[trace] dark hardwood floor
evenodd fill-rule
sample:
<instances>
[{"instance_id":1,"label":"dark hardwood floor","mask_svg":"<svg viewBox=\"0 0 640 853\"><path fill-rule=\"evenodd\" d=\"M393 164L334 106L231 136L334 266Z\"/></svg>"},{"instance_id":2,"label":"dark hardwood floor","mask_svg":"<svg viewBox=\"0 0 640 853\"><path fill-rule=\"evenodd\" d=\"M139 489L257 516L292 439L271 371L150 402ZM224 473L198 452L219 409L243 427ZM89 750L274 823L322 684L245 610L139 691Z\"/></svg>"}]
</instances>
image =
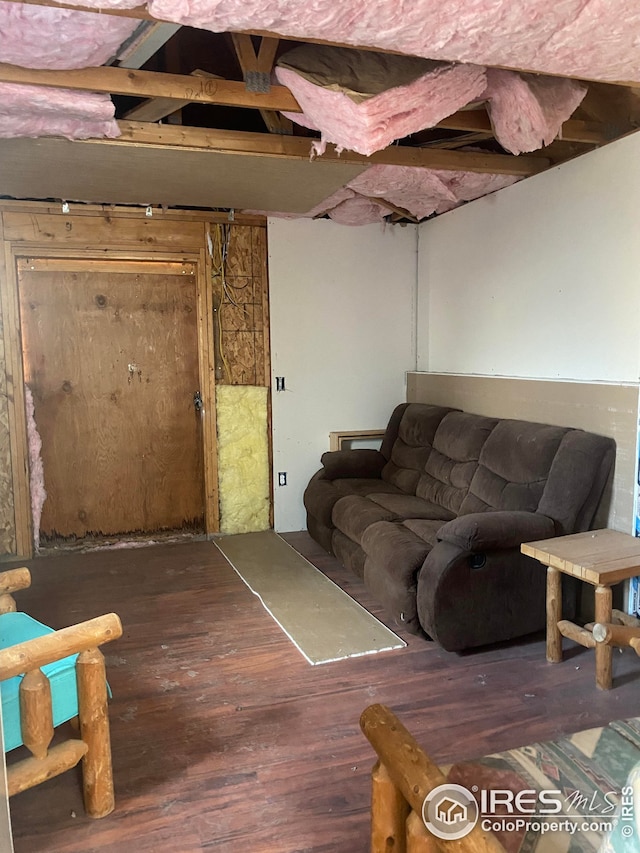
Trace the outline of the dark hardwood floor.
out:
<instances>
[{"instance_id":1,"label":"dark hardwood floor","mask_svg":"<svg viewBox=\"0 0 640 853\"><path fill-rule=\"evenodd\" d=\"M633 652L615 653L615 689L602 693L595 688L593 652L574 649L562 665L546 664L543 637L460 655L445 652L423 639L407 635L408 648L311 668L228 565L211 542L201 541L136 549L63 554L31 561L33 587L18 594L21 609L57 628L113 610L121 615L125 636L104 648L113 696L110 713L117 806L112 816L96 821L85 817L77 771L72 771L11 799L16 853L91 853L95 851L182 853L205 850L245 853L357 853L368 848L369 772L375 756L358 728L360 711L375 701L389 705L437 762L444 763L557 736L640 713L640 660ZM384 622L384 617L361 585L302 533L284 537Z\"/></svg>"}]
</instances>

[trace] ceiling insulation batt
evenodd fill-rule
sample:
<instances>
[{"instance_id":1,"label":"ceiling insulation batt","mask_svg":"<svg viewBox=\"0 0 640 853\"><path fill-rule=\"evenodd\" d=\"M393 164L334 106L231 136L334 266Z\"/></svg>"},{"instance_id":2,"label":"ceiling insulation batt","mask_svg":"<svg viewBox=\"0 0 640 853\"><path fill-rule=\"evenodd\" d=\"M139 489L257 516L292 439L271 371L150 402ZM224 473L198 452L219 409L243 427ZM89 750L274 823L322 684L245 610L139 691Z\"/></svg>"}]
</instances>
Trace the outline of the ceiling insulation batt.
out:
<instances>
[{"instance_id":1,"label":"ceiling insulation batt","mask_svg":"<svg viewBox=\"0 0 640 853\"><path fill-rule=\"evenodd\" d=\"M381 198L399 208L406 210L419 220L435 213L442 213L457 207L462 203L513 184L519 179L515 176L499 175L454 171L434 170L412 167L377 165L370 168L349 182L347 186L362 195L375 198Z\"/></svg>"},{"instance_id":2,"label":"ceiling insulation batt","mask_svg":"<svg viewBox=\"0 0 640 853\"><path fill-rule=\"evenodd\" d=\"M218 32L262 30L302 39L313 39L395 51L429 59L518 68L554 75L617 81L640 81L640 56L635 38L640 25L640 4L631 0L446 0L340 0L273 0L267 3L262 0L149 0L148 7L154 17ZM115 0L103 0L103 9Z\"/></svg>"},{"instance_id":3,"label":"ceiling insulation batt","mask_svg":"<svg viewBox=\"0 0 640 853\"><path fill-rule=\"evenodd\" d=\"M587 92L587 86L577 81L560 78L539 77L531 74L522 74L496 69L487 69L488 86L485 95L495 137L506 150L516 154L533 151L551 143L557 136L564 122L570 117L580 104Z\"/></svg>"},{"instance_id":4,"label":"ceiling insulation batt","mask_svg":"<svg viewBox=\"0 0 640 853\"><path fill-rule=\"evenodd\" d=\"M585 96L587 86L565 78L539 78L533 75L463 64L457 65L341 48L307 45L288 52L279 59L275 74L278 81L292 91L303 113L284 113L290 120L321 132L321 143L312 143L317 153L322 153L328 141L339 149L349 149L368 156L409 135L431 127L474 101L487 100L495 136L505 149L515 154L535 150L551 142Z\"/></svg>"},{"instance_id":5,"label":"ceiling insulation batt","mask_svg":"<svg viewBox=\"0 0 640 853\"><path fill-rule=\"evenodd\" d=\"M367 156L386 147L394 141L436 124L482 94L486 87L485 69L479 66L447 64L409 57L395 56L335 47L307 45L288 52L279 59L275 72L277 81L291 90L304 113L284 113L293 121L321 132L321 153L327 141L335 144L339 150L349 149Z\"/></svg>"},{"instance_id":6,"label":"ceiling insulation batt","mask_svg":"<svg viewBox=\"0 0 640 853\"><path fill-rule=\"evenodd\" d=\"M0 138L21 137L62 136L71 139L84 139L94 137L116 138L121 134L114 116L114 106L108 95L14 84L0 83Z\"/></svg>"},{"instance_id":7,"label":"ceiling insulation batt","mask_svg":"<svg viewBox=\"0 0 640 853\"><path fill-rule=\"evenodd\" d=\"M405 211L418 220L435 213L443 213L464 203L515 183L520 177L455 171L435 170L413 167L378 165L369 168L305 214L293 214L283 211L245 211L285 218L316 218L326 215L344 225L364 225L382 221L394 210L398 212Z\"/></svg>"},{"instance_id":8,"label":"ceiling insulation batt","mask_svg":"<svg viewBox=\"0 0 640 853\"><path fill-rule=\"evenodd\" d=\"M129 38L137 26L137 21L114 17L98 17L92 13L0 1L0 61L28 68L45 69L71 69L102 65L116 54L122 42ZM73 140L94 137L118 137L120 133L115 118L114 106L109 96L105 95L44 87L3 83L0 87L0 137L14 137L63 136Z\"/></svg>"},{"instance_id":9,"label":"ceiling insulation batt","mask_svg":"<svg viewBox=\"0 0 640 853\"><path fill-rule=\"evenodd\" d=\"M112 16L97 17L95 13L0 1L0 61L28 68L45 69L73 69L101 65L109 61L117 52L121 44L130 37L137 27L138 21Z\"/></svg>"}]
</instances>

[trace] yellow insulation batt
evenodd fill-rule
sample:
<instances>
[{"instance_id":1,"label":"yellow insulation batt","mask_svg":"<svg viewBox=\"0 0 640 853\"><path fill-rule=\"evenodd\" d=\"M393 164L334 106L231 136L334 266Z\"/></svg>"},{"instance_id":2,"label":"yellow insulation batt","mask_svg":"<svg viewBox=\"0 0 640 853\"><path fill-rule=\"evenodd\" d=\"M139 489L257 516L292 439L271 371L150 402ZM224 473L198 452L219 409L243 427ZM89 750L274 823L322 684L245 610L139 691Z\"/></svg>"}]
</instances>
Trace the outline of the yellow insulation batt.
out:
<instances>
[{"instance_id":1,"label":"yellow insulation batt","mask_svg":"<svg viewBox=\"0 0 640 853\"><path fill-rule=\"evenodd\" d=\"M220 525L220 533L231 534L269 530L269 470L267 424L267 387L218 385L216 391L218 450Z\"/></svg>"}]
</instances>

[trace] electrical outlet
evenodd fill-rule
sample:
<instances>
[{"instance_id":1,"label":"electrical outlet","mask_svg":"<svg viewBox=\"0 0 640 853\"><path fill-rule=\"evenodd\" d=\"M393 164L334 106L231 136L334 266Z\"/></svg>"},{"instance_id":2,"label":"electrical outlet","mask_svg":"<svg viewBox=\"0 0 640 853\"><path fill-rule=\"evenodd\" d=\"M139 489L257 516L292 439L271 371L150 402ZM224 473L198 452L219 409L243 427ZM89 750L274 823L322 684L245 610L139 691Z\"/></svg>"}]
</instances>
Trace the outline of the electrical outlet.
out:
<instances>
[{"instance_id":1,"label":"electrical outlet","mask_svg":"<svg viewBox=\"0 0 640 853\"><path fill-rule=\"evenodd\" d=\"M281 486L286 486L287 484L287 476L286 472L279 472L278 475L278 485Z\"/></svg>"}]
</instances>

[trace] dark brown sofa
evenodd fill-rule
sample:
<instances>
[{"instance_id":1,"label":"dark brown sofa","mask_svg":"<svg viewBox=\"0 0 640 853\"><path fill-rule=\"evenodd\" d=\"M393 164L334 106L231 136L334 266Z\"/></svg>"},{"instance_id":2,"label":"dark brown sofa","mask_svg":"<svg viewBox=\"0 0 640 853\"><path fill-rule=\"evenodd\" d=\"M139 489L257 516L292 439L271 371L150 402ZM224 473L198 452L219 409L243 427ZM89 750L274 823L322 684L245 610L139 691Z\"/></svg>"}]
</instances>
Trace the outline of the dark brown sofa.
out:
<instances>
[{"instance_id":1,"label":"dark brown sofa","mask_svg":"<svg viewBox=\"0 0 640 853\"><path fill-rule=\"evenodd\" d=\"M322 469L311 479L304 496L309 534L364 580L365 585L398 623L415 633L423 632L449 650L455 651L521 636L542 628L545 623L545 571L538 563L520 554L520 543L590 529L615 458L614 440L575 429L521 421L490 418L425 404L400 404L392 414L380 450L342 450L323 454ZM565 602L569 619L576 600Z\"/></svg>"}]
</instances>

